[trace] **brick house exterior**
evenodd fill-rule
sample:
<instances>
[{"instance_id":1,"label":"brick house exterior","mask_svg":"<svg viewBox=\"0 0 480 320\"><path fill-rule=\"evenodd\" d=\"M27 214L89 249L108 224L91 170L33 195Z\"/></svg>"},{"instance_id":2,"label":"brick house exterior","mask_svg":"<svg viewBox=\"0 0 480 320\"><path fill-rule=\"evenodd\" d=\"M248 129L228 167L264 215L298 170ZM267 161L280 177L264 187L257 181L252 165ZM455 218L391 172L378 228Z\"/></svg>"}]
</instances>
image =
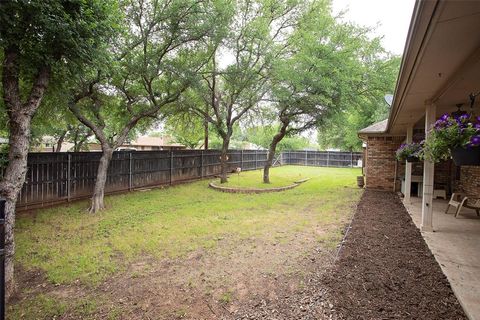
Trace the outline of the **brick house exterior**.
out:
<instances>
[{"instance_id":1,"label":"brick house exterior","mask_svg":"<svg viewBox=\"0 0 480 320\"><path fill-rule=\"evenodd\" d=\"M395 156L395 152L403 141L404 137L392 137L372 136L368 136L366 140L365 165L364 176L365 174L365 186L366 188L392 191L395 181L395 175L397 163Z\"/></svg>"},{"instance_id":2,"label":"brick house exterior","mask_svg":"<svg viewBox=\"0 0 480 320\"><path fill-rule=\"evenodd\" d=\"M395 160L395 152L406 139L405 135L393 135L385 133L386 125L386 119L359 131L359 136L364 142L364 164L365 188L390 191L400 191L402 180L405 176L405 162ZM450 160L434 164L434 187L437 189L445 189L448 196L454 192L463 192L469 195L480 195L480 167L473 166L456 167L451 160ZM417 162L412 164L412 176L423 176L423 162ZM421 131L414 134L415 141L423 140L424 136Z\"/></svg>"}]
</instances>

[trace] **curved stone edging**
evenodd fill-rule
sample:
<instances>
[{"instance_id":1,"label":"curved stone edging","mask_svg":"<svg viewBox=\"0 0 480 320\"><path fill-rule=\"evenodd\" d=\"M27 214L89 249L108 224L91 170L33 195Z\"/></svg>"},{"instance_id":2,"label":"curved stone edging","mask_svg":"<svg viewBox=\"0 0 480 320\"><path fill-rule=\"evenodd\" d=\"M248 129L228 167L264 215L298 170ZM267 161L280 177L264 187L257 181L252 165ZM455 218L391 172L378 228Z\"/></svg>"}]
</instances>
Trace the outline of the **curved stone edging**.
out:
<instances>
[{"instance_id":1,"label":"curved stone edging","mask_svg":"<svg viewBox=\"0 0 480 320\"><path fill-rule=\"evenodd\" d=\"M299 184L306 182L312 178L305 178L297 181L294 181L294 183Z\"/></svg>"},{"instance_id":2,"label":"curved stone edging","mask_svg":"<svg viewBox=\"0 0 480 320\"><path fill-rule=\"evenodd\" d=\"M282 187L272 188L254 188L246 189L230 187L222 187L217 185L213 182L209 182L209 187L215 190L222 192L231 193L254 194L264 193L275 192L279 192L292 189L300 185L300 183L294 183L294 184Z\"/></svg>"}]
</instances>

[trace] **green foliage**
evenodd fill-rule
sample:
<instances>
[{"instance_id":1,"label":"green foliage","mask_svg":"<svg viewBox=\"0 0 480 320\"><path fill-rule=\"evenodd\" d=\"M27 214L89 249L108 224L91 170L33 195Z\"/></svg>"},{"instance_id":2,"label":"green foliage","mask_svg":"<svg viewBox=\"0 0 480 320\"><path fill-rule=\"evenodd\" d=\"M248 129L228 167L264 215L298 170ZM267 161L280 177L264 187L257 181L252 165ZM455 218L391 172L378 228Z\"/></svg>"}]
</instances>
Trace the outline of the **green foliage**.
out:
<instances>
[{"instance_id":1,"label":"green foliage","mask_svg":"<svg viewBox=\"0 0 480 320\"><path fill-rule=\"evenodd\" d=\"M175 142L180 143L192 149L196 148L201 145L203 145L203 141L205 133L204 121L196 115L190 116L187 114L182 114L174 116L168 118L165 124L165 132L172 137Z\"/></svg>"},{"instance_id":2,"label":"green foliage","mask_svg":"<svg viewBox=\"0 0 480 320\"><path fill-rule=\"evenodd\" d=\"M7 167L8 163L8 151L9 147L8 144L0 144L0 172L5 168Z\"/></svg>"},{"instance_id":3,"label":"green foliage","mask_svg":"<svg viewBox=\"0 0 480 320\"><path fill-rule=\"evenodd\" d=\"M269 148L272 141L272 138L278 130L278 126L272 125L266 125L262 126L250 127L245 130L245 135L244 139L261 147L265 149ZM292 150L300 150L304 149L308 147L316 147L311 145L310 141L306 138L298 135L291 135L284 138L279 142L276 149L277 151Z\"/></svg>"},{"instance_id":4,"label":"green foliage","mask_svg":"<svg viewBox=\"0 0 480 320\"><path fill-rule=\"evenodd\" d=\"M400 146L396 151L395 155L397 160L401 161L405 161L408 157L414 157L418 158L423 154L423 150L422 143L405 143Z\"/></svg>"},{"instance_id":5,"label":"green foliage","mask_svg":"<svg viewBox=\"0 0 480 320\"><path fill-rule=\"evenodd\" d=\"M13 50L18 54L23 75L22 81L28 82L26 75L35 73L39 66L51 66L54 71L54 78L61 73L61 69L70 71L79 70L84 64L88 63L103 50L104 39L111 36L117 25L119 12L116 1L95 0L77 1L54 1L34 0L32 1L1 1L0 6L0 47L4 50Z\"/></svg>"},{"instance_id":6,"label":"green foliage","mask_svg":"<svg viewBox=\"0 0 480 320\"><path fill-rule=\"evenodd\" d=\"M385 94L394 92L396 80L400 63L400 58L385 52L378 39L369 40L367 30L351 26L355 29L353 35L358 34L359 48L356 59L351 60L351 70L345 75L351 78L347 82L341 101L337 104L337 112L326 119L323 124L319 127L318 138L319 143L322 148L337 148L345 150L361 150L361 142L357 135L358 131L374 123L387 118L389 111L389 107L384 100Z\"/></svg>"}]
</instances>

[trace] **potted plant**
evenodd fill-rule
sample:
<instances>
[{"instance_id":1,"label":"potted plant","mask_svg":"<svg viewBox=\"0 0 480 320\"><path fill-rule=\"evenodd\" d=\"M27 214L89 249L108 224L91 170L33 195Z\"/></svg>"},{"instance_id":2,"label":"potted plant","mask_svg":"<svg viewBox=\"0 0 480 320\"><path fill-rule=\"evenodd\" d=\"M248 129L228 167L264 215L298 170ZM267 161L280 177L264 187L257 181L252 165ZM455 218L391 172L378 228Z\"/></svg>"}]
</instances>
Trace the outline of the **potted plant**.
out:
<instances>
[{"instance_id":1,"label":"potted plant","mask_svg":"<svg viewBox=\"0 0 480 320\"><path fill-rule=\"evenodd\" d=\"M415 162L419 161L422 151L422 143L418 143L414 142L412 143L406 143L401 145L396 151L396 159L400 161Z\"/></svg>"},{"instance_id":2,"label":"potted plant","mask_svg":"<svg viewBox=\"0 0 480 320\"><path fill-rule=\"evenodd\" d=\"M444 114L441 118L437 120L428 137L425 142L423 154L423 158L433 162L437 162L451 158L457 166L466 165L480 165L480 117L475 117L470 114L454 115Z\"/></svg>"}]
</instances>

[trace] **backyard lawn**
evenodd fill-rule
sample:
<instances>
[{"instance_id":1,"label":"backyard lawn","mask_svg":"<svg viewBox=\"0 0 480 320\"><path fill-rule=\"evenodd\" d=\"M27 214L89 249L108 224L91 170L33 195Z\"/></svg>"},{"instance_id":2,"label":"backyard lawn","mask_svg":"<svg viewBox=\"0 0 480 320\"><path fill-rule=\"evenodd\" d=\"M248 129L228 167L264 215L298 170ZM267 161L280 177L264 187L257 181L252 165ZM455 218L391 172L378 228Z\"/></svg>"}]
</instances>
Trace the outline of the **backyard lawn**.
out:
<instances>
[{"instance_id":1,"label":"backyard lawn","mask_svg":"<svg viewBox=\"0 0 480 320\"><path fill-rule=\"evenodd\" d=\"M283 185L305 178L312 178L295 189L278 193L252 194L228 194L209 189L207 180L161 189L154 189L106 197L107 209L98 214L87 214L85 201L19 214L16 230L16 261L19 292L9 307L10 319L176 319L222 318L249 301L251 297L276 294L284 290L295 290L302 286L302 275L311 250L324 252L325 268L329 264L361 193L355 184L359 169L345 169L286 166L271 170L272 186ZM231 175L229 185L253 186L263 178L260 170Z\"/></svg>"}]
</instances>

